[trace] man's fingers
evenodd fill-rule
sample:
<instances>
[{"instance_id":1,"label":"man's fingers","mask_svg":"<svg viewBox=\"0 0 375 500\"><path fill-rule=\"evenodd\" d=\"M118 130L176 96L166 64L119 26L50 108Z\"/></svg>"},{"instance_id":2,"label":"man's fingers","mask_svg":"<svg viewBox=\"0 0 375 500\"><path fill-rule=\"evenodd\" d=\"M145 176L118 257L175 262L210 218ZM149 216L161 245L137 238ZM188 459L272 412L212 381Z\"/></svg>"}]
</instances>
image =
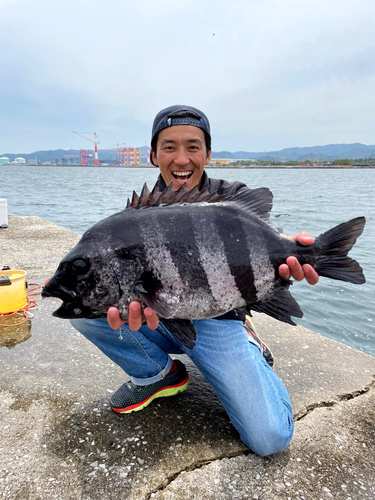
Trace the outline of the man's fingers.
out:
<instances>
[{"instance_id":1,"label":"man's fingers","mask_svg":"<svg viewBox=\"0 0 375 500\"><path fill-rule=\"evenodd\" d=\"M108 309L107 316L107 320L111 328L115 330L119 329L125 322L125 321L120 318L120 314L118 309L115 307L111 307Z\"/></svg>"},{"instance_id":2,"label":"man's fingers","mask_svg":"<svg viewBox=\"0 0 375 500\"><path fill-rule=\"evenodd\" d=\"M306 246L314 243L315 239L310 236L309 233L305 232L301 232L297 234L292 236L288 236L284 234L280 235L291 240L299 243Z\"/></svg>"},{"instance_id":3,"label":"man's fingers","mask_svg":"<svg viewBox=\"0 0 375 500\"><path fill-rule=\"evenodd\" d=\"M298 233L300 234L296 235L296 241L297 241L301 244L307 246L313 244L315 240L306 233Z\"/></svg>"},{"instance_id":4,"label":"man's fingers","mask_svg":"<svg viewBox=\"0 0 375 500\"><path fill-rule=\"evenodd\" d=\"M303 280L305 276L302 267L299 263L296 257L291 256L287 258L286 262L289 268L291 276L297 281L299 281Z\"/></svg>"},{"instance_id":5,"label":"man's fingers","mask_svg":"<svg viewBox=\"0 0 375 500\"><path fill-rule=\"evenodd\" d=\"M156 313L151 308L147 307L144 310L144 315L145 315L148 327L153 330L157 329L159 324L159 319Z\"/></svg>"},{"instance_id":6,"label":"man's fingers","mask_svg":"<svg viewBox=\"0 0 375 500\"><path fill-rule=\"evenodd\" d=\"M132 301L129 306L129 316L128 320L129 328L133 331L138 331L140 328L142 324L142 315L141 304L137 301Z\"/></svg>"},{"instance_id":7,"label":"man's fingers","mask_svg":"<svg viewBox=\"0 0 375 500\"><path fill-rule=\"evenodd\" d=\"M289 266L287 264L283 264L279 266L279 273L280 277L284 278L285 279L290 279L291 275L289 270Z\"/></svg>"},{"instance_id":8,"label":"man's fingers","mask_svg":"<svg viewBox=\"0 0 375 500\"><path fill-rule=\"evenodd\" d=\"M301 267L298 261L295 257L292 256L287 258L287 264L283 264L279 266L279 275L283 278L288 279L292 277L299 282L305 278L307 282L311 285L315 285L319 280L319 276L312 266L305 264Z\"/></svg>"},{"instance_id":9,"label":"man's fingers","mask_svg":"<svg viewBox=\"0 0 375 500\"><path fill-rule=\"evenodd\" d=\"M305 277L306 281L311 285L316 285L314 284L318 283L319 277L318 273L313 269L313 267L307 264L304 264L302 267Z\"/></svg>"}]
</instances>

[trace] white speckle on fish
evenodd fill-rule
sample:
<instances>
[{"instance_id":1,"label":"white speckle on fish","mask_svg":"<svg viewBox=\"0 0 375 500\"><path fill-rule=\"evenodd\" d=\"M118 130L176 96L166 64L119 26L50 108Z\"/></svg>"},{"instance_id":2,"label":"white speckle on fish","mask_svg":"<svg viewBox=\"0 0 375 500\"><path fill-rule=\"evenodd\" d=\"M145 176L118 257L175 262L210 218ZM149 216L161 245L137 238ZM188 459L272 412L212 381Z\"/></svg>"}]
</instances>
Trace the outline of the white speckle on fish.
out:
<instances>
[{"instance_id":1,"label":"white speckle on fish","mask_svg":"<svg viewBox=\"0 0 375 500\"><path fill-rule=\"evenodd\" d=\"M164 236L164 232L159 224L156 216L153 213L145 225L140 227L145 249L146 257L156 276L161 282L168 285L169 289L174 291L174 295L163 292L163 298L167 303L176 305L179 301L178 299L186 293L186 287L180 277L178 270L173 262L171 254L167 247L167 242Z\"/></svg>"},{"instance_id":2,"label":"white speckle on fish","mask_svg":"<svg viewBox=\"0 0 375 500\"><path fill-rule=\"evenodd\" d=\"M249 251L251 266L253 273L257 299L259 301L265 301L265 299L273 294L275 275L275 270L269 258L269 254L267 250L267 244L266 240L262 235L258 233L255 240L253 235L246 234L246 228L245 230L247 247Z\"/></svg>"},{"instance_id":3,"label":"white speckle on fish","mask_svg":"<svg viewBox=\"0 0 375 500\"><path fill-rule=\"evenodd\" d=\"M201 215L196 213L192 217L194 231L195 241L200 253L202 263L205 271L212 295L215 300L224 310L228 311L234 308L234 304L247 305L236 285L235 279L231 273L226 256L223 242L219 234L214 220L209 220L203 211ZM242 307L237 305L236 307Z\"/></svg>"}]
</instances>

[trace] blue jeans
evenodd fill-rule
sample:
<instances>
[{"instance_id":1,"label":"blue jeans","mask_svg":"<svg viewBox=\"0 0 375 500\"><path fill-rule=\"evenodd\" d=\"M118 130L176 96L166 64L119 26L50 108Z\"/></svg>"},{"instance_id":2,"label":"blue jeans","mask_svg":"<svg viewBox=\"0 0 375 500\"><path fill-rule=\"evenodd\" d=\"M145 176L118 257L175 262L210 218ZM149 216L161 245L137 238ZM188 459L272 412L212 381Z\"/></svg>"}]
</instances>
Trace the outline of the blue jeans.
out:
<instances>
[{"instance_id":1,"label":"blue jeans","mask_svg":"<svg viewBox=\"0 0 375 500\"><path fill-rule=\"evenodd\" d=\"M131 331L127 323L118 330L112 330L106 319L76 319L71 321L72 325L129 375L136 385L146 385L159 380L168 372L172 364L169 354L186 354L196 365L216 393L240 435L242 441L255 453L264 456L283 450L287 447L293 434L294 427L293 416L289 395L280 379L264 359L262 354L254 344L248 342L248 338L241 321L208 319L193 321L197 335L196 344L193 349L187 348L160 323L157 330L152 330L144 324L139 331Z\"/></svg>"}]
</instances>

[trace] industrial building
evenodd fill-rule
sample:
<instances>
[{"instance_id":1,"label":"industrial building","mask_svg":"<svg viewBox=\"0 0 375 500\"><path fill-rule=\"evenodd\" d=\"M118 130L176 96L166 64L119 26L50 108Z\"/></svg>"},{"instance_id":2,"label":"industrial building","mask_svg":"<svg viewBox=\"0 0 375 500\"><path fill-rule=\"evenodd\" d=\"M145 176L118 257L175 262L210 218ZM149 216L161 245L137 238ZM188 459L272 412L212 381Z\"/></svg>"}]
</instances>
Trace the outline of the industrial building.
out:
<instances>
[{"instance_id":1,"label":"industrial building","mask_svg":"<svg viewBox=\"0 0 375 500\"><path fill-rule=\"evenodd\" d=\"M16 157L18 158L14 158L16 159L10 163L12 164L26 164L26 162L25 158L20 157Z\"/></svg>"}]
</instances>

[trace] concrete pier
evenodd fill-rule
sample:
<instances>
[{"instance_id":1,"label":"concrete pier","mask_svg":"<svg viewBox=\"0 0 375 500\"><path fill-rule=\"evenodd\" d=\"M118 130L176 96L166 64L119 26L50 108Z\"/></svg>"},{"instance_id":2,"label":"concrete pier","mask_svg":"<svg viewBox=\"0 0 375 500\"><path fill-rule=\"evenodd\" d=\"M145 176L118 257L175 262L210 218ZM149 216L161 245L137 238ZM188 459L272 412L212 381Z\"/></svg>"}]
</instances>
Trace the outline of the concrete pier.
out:
<instances>
[{"instance_id":1,"label":"concrete pier","mask_svg":"<svg viewBox=\"0 0 375 500\"><path fill-rule=\"evenodd\" d=\"M286 385L291 396L296 423L295 434L288 449L265 459L255 455L243 444L212 389L188 358L181 356L191 376L191 385L187 391L172 398L159 398L141 412L120 416L111 411L108 396L129 378L88 341L71 327L69 321L51 317L60 300L37 297L39 308L32 319L20 326L0 329L0 498L40 500L158 499L217 500L231 499L304 500L336 499L354 500L375 498L375 358L299 326L295 327L278 322L264 315L254 314L254 322L260 335L273 351L276 371ZM0 231L0 264L27 271L29 282L43 283L56 269L58 262L79 239L79 235L37 217L19 217L9 214L9 227Z\"/></svg>"}]
</instances>

